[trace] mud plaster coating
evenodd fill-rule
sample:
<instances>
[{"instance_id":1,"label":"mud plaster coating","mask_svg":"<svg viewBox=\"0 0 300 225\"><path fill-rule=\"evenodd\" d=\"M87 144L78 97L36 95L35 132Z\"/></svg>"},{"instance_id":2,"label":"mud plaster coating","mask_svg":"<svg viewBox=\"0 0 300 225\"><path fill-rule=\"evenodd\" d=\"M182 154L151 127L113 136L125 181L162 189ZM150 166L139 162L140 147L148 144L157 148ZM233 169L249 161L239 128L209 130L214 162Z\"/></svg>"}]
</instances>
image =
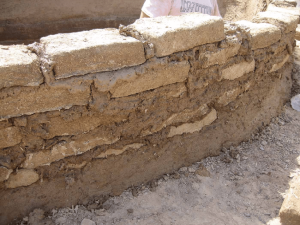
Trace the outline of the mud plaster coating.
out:
<instances>
[{"instance_id":1,"label":"mud plaster coating","mask_svg":"<svg viewBox=\"0 0 300 225\"><path fill-rule=\"evenodd\" d=\"M256 49L251 47L251 25L250 30L236 24L213 19L207 24L212 24L215 29L224 29L218 41L204 37L206 44L194 45L194 39L184 39L185 43L162 58L152 57L133 66L130 62L121 59L122 67L113 71L100 72L86 66L84 61L75 66L85 68L84 74L79 75L76 69L65 77L57 77L54 69L56 65L63 66L69 50L59 49L60 58L49 60L42 42L31 46L27 51L41 61L40 73L45 78L43 83L35 87L27 86L25 82L0 89L0 103L5 106L0 111L0 182L0 222L5 224L15 218L20 217L35 208L40 207L47 209L78 204L85 198L97 195L118 194L131 185L149 181L173 170L211 155L217 155L222 147L238 143L246 139L264 123L268 123L272 117L278 114L290 93L291 81L290 75L292 59L290 55L294 45L294 31L286 33L284 26L291 26L281 23L279 29L283 29L279 40L273 24L271 33L263 29L255 29L256 38L272 40L271 45ZM127 36L124 40L134 39L137 33L142 38L143 28L136 31L134 25L127 27ZM121 44L113 38L108 45L126 51L127 43ZM206 28L207 23L189 27L194 34ZM96 44L89 43L89 47L100 54L105 44ZM150 39L146 41L156 49L164 48L163 41L152 43ZM175 18L182 23L189 20L188 16ZM79 54L87 52L85 47L73 50ZM135 39L134 42L145 47L142 42L147 39ZM47 43L51 44L51 39L59 36L47 36ZM165 26L164 18L159 18L160 26ZM188 32L177 27L175 32ZM145 54L144 49L134 49L140 53ZM159 37L169 39L168 34L163 34ZM111 70L108 62L104 71ZM9 69L1 64L3 72ZM113 33L123 40L121 34ZM24 206L14 209L16 204ZM216 54L223 56L220 61ZM256 35L262 31L266 35ZM96 55L87 55L93 59ZM192 19L198 15L191 14ZM293 15L290 22L294 23Z\"/></svg>"}]
</instances>

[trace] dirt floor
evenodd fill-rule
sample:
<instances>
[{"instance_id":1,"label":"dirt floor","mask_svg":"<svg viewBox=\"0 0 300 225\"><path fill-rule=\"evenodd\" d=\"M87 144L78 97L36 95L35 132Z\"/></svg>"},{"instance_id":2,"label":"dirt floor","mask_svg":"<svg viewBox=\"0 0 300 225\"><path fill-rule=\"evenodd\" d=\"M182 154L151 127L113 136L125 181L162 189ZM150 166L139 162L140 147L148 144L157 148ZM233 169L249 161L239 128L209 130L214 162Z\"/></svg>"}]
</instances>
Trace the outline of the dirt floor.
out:
<instances>
[{"instance_id":1,"label":"dirt floor","mask_svg":"<svg viewBox=\"0 0 300 225\"><path fill-rule=\"evenodd\" d=\"M228 149L223 148L221 156L207 158L189 167L185 167L171 174L166 174L160 179L138 187L134 187L124 192L120 196L90 200L86 199L83 205L78 205L71 208L55 209L43 215L43 211L37 209L17 224L29 224L34 225L43 224L74 225L108 225L112 224L121 225L135 224L144 225L154 224L165 225L209 225L213 224L224 225L258 225L262 224L273 225L280 225L278 214L282 203L289 188L289 182L294 174L300 173L300 112L293 110L288 102L284 107L282 114L278 118L273 118L271 123L263 128L247 142L243 142L238 146L233 146ZM298 41L296 52L296 62L294 66L294 76L295 80L293 90L293 96L299 93L300 64L298 55L300 43Z\"/></svg>"}]
</instances>

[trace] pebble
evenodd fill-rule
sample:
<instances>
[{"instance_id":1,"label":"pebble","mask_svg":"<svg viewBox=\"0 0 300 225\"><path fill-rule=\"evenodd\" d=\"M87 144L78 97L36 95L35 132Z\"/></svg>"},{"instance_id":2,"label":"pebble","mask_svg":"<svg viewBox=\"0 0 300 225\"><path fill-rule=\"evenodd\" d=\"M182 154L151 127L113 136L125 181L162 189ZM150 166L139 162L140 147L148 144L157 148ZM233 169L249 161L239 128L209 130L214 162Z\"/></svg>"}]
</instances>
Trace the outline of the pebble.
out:
<instances>
[{"instance_id":1,"label":"pebble","mask_svg":"<svg viewBox=\"0 0 300 225\"><path fill-rule=\"evenodd\" d=\"M196 171L196 169L192 168L188 168L188 171L191 173L195 173Z\"/></svg>"},{"instance_id":2,"label":"pebble","mask_svg":"<svg viewBox=\"0 0 300 225\"><path fill-rule=\"evenodd\" d=\"M268 144L264 139L261 144L264 146L266 146Z\"/></svg>"},{"instance_id":3,"label":"pebble","mask_svg":"<svg viewBox=\"0 0 300 225\"><path fill-rule=\"evenodd\" d=\"M260 146L260 150L264 151L265 150L263 146Z\"/></svg>"},{"instance_id":4,"label":"pebble","mask_svg":"<svg viewBox=\"0 0 300 225\"><path fill-rule=\"evenodd\" d=\"M95 225L97 224L93 221L85 218L85 219L82 220L81 225Z\"/></svg>"},{"instance_id":5,"label":"pebble","mask_svg":"<svg viewBox=\"0 0 300 225\"><path fill-rule=\"evenodd\" d=\"M100 210L95 210L95 214L99 216L105 216L106 214L105 210L103 209L98 209Z\"/></svg>"},{"instance_id":6,"label":"pebble","mask_svg":"<svg viewBox=\"0 0 300 225\"><path fill-rule=\"evenodd\" d=\"M183 167L179 169L179 172L187 172L188 170L188 168L187 167Z\"/></svg>"},{"instance_id":7,"label":"pebble","mask_svg":"<svg viewBox=\"0 0 300 225\"><path fill-rule=\"evenodd\" d=\"M127 211L130 215L131 214L135 211L132 209L127 209Z\"/></svg>"},{"instance_id":8,"label":"pebble","mask_svg":"<svg viewBox=\"0 0 300 225\"><path fill-rule=\"evenodd\" d=\"M252 216L248 213L245 213L243 214L247 217L248 217Z\"/></svg>"},{"instance_id":9,"label":"pebble","mask_svg":"<svg viewBox=\"0 0 300 225\"><path fill-rule=\"evenodd\" d=\"M138 195L138 190L135 188L133 188L132 191L132 195L135 197L139 196Z\"/></svg>"},{"instance_id":10,"label":"pebble","mask_svg":"<svg viewBox=\"0 0 300 225\"><path fill-rule=\"evenodd\" d=\"M296 160L296 161L299 167L300 165L300 156L298 156Z\"/></svg>"},{"instance_id":11,"label":"pebble","mask_svg":"<svg viewBox=\"0 0 300 225\"><path fill-rule=\"evenodd\" d=\"M295 96L291 99L291 104L293 109L299 112L300 112L300 94L299 94Z\"/></svg>"},{"instance_id":12,"label":"pebble","mask_svg":"<svg viewBox=\"0 0 300 225\"><path fill-rule=\"evenodd\" d=\"M210 173L205 167L201 167L196 171L196 175L197 174L200 176L206 177L210 177Z\"/></svg>"},{"instance_id":13,"label":"pebble","mask_svg":"<svg viewBox=\"0 0 300 225\"><path fill-rule=\"evenodd\" d=\"M177 172L175 172L171 177L171 178L176 179L180 179L180 174Z\"/></svg>"},{"instance_id":14,"label":"pebble","mask_svg":"<svg viewBox=\"0 0 300 225\"><path fill-rule=\"evenodd\" d=\"M280 147L283 147L283 145L279 142L275 143Z\"/></svg>"},{"instance_id":15,"label":"pebble","mask_svg":"<svg viewBox=\"0 0 300 225\"><path fill-rule=\"evenodd\" d=\"M240 163L240 155L238 154L236 158L237 158L237 163Z\"/></svg>"},{"instance_id":16,"label":"pebble","mask_svg":"<svg viewBox=\"0 0 300 225\"><path fill-rule=\"evenodd\" d=\"M87 206L87 208L88 210L97 209L100 207L97 203L94 203Z\"/></svg>"},{"instance_id":17,"label":"pebble","mask_svg":"<svg viewBox=\"0 0 300 225\"><path fill-rule=\"evenodd\" d=\"M60 217L55 220L55 224L66 224L67 220L68 219L64 217Z\"/></svg>"}]
</instances>

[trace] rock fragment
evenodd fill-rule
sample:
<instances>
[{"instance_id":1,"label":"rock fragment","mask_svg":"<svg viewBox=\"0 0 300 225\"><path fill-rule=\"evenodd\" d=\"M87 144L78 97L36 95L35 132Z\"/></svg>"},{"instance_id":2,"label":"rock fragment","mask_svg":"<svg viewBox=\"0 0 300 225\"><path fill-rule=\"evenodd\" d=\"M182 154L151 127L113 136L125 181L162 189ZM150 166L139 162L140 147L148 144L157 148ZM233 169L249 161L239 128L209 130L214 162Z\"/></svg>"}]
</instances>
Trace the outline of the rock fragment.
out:
<instances>
[{"instance_id":1,"label":"rock fragment","mask_svg":"<svg viewBox=\"0 0 300 225\"><path fill-rule=\"evenodd\" d=\"M11 174L9 178L5 184L7 188L15 188L24 186L28 186L34 183L39 180L39 176L34 170L28 169L21 169L23 170L19 170L16 174Z\"/></svg>"},{"instance_id":2,"label":"rock fragment","mask_svg":"<svg viewBox=\"0 0 300 225\"><path fill-rule=\"evenodd\" d=\"M95 225L97 224L93 221L89 219L86 219L86 218L82 220L81 225Z\"/></svg>"},{"instance_id":3,"label":"rock fragment","mask_svg":"<svg viewBox=\"0 0 300 225\"><path fill-rule=\"evenodd\" d=\"M293 179L290 184L290 188L288 193L281 207L279 214L281 221L282 225L299 225L300 223L300 175L296 175Z\"/></svg>"},{"instance_id":4,"label":"rock fragment","mask_svg":"<svg viewBox=\"0 0 300 225\"><path fill-rule=\"evenodd\" d=\"M0 167L0 182L6 181L9 177L10 175L13 171L12 169L8 169L4 167Z\"/></svg>"}]
</instances>

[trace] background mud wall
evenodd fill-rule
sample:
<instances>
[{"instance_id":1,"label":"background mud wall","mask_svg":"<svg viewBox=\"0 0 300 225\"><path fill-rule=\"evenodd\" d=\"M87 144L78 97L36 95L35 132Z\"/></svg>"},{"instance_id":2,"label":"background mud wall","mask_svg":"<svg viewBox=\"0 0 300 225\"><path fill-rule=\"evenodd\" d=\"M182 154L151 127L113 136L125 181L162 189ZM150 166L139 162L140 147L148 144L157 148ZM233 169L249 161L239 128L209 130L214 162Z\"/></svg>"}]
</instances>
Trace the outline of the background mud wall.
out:
<instances>
[{"instance_id":1,"label":"background mud wall","mask_svg":"<svg viewBox=\"0 0 300 225\"><path fill-rule=\"evenodd\" d=\"M136 0L128 1L114 0L110 1L104 0L100 1L92 0L83 1L75 0L67 0L63 1L55 0L50 2L43 0L29 0L25 1L9 0L2 0L0 6L0 43L4 44L23 43L30 43L44 36L52 34L71 32L94 29L111 27L118 28L120 24L127 25L132 23L139 18L140 13L144 0ZM220 11L225 20L238 20L245 19L250 20L256 13L261 11L266 8L267 1L263 0L218 0Z\"/></svg>"},{"instance_id":2,"label":"background mud wall","mask_svg":"<svg viewBox=\"0 0 300 225\"><path fill-rule=\"evenodd\" d=\"M248 139L258 129L281 111L281 107L290 96L291 86L291 66L295 32L300 17L297 10L283 9L273 4L266 12L259 13L250 21L225 22L220 18L195 13L177 17L166 17L139 20L132 24L118 29L98 29L75 33L51 35L42 38L36 43L27 46L23 45L0 46L0 223L5 224L21 217L36 208L48 209L83 204L82 200L99 196L120 194L126 188L144 183L208 156L217 155L221 149Z\"/></svg>"}]
</instances>

